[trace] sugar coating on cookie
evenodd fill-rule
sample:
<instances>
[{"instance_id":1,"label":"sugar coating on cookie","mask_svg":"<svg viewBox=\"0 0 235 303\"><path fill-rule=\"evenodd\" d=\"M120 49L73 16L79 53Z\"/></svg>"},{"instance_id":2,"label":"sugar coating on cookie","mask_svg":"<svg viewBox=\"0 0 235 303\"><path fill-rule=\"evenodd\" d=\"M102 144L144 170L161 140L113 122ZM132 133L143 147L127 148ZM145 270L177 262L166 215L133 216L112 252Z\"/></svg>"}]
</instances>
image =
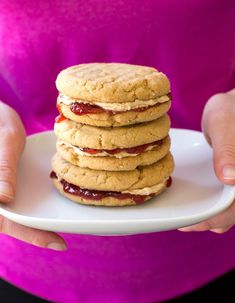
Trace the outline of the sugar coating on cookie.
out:
<instances>
[{"instance_id":1,"label":"sugar coating on cookie","mask_svg":"<svg viewBox=\"0 0 235 303\"><path fill-rule=\"evenodd\" d=\"M82 64L70 67L60 72L56 81L56 85L58 90L65 95L70 97L91 102L117 103L126 102L132 102L136 100L145 100L154 99L166 95L170 92L170 86L168 78L165 75L154 68L143 66L118 63L92 63L88 64Z\"/></svg>"}]
</instances>

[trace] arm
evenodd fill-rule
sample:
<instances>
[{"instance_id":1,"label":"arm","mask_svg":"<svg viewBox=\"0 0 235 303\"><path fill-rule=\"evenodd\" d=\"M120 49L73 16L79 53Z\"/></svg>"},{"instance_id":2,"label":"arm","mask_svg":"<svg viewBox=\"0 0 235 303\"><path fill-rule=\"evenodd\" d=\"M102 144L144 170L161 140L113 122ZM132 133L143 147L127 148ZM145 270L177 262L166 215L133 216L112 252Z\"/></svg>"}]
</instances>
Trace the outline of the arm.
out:
<instances>
[{"instance_id":1,"label":"arm","mask_svg":"<svg viewBox=\"0 0 235 303\"><path fill-rule=\"evenodd\" d=\"M202 120L202 128L207 140L213 149L213 159L215 172L220 181L226 184L235 184L235 88L233 90L223 94L218 94L210 98L204 109ZM235 202L229 208L222 213L210 219L189 227L182 228L181 231L204 231L209 230L218 233L222 233L230 229L235 223Z\"/></svg>"},{"instance_id":2,"label":"arm","mask_svg":"<svg viewBox=\"0 0 235 303\"><path fill-rule=\"evenodd\" d=\"M4 203L8 203L14 199L15 192L17 164L24 148L25 142L25 131L22 123L16 112L8 106L0 102L0 201ZM64 240L55 233L44 231L23 226L13 222L0 215L0 232L37 246L50 248L56 250L65 250L66 246Z\"/></svg>"}]
</instances>

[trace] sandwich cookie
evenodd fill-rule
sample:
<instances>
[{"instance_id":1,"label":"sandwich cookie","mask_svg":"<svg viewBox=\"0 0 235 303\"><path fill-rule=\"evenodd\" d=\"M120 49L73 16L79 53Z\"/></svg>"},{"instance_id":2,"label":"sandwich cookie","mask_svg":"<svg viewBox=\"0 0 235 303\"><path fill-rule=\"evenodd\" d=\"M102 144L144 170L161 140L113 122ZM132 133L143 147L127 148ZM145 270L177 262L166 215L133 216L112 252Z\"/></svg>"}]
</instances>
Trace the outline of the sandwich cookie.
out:
<instances>
[{"instance_id":1,"label":"sandwich cookie","mask_svg":"<svg viewBox=\"0 0 235 303\"><path fill-rule=\"evenodd\" d=\"M170 123L168 116L166 115L157 120L136 125L116 128L105 128L88 126L79 124L70 120L64 121L55 125L55 131L58 138L57 145L57 151L62 158L75 165L97 170L118 171L132 170L140 166L149 165L163 158L169 152L170 146L170 140L168 134Z\"/></svg>"},{"instance_id":2,"label":"sandwich cookie","mask_svg":"<svg viewBox=\"0 0 235 303\"><path fill-rule=\"evenodd\" d=\"M123 171L111 172L102 170L98 171L73 165L62 158L57 153L52 160L52 170L51 177L57 189L65 196L74 201L82 204L110 206L119 206L140 204L157 195L170 185L171 180L170 177L174 167L174 163L172 155L169 152L163 159L151 165L141 167L131 171Z\"/></svg>"},{"instance_id":3,"label":"sandwich cookie","mask_svg":"<svg viewBox=\"0 0 235 303\"><path fill-rule=\"evenodd\" d=\"M153 68L142 66L117 63L95 63L91 64L83 64L71 67L62 71L57 78L56 85L60 93L56 103L60 113L60 118L64 116L74 121L85 124L105 127L129 125L142 122L154 120L165 114L169 110L171 101L169 80L164 74Z\"/></svg>"},{"instance_id":4,"label":"sandwich cookie","mask_svg":"<svg viewBox=\"0 0 235 303\"><path fill-rule=\"evenodd\" d=\"M58 140L56 146L58 154L67 161L77 166L96 170L119 171L126 171L133 170L140 166L150 165L158 161L164 157L169 152L170 146L170 139L168 135L167 137L161 140L156 141L152 143L141 145L137 147L133 148L120 149L104 150L91 149L85 148L80 148L61 140Z\"/></svg>"}]
</instances>

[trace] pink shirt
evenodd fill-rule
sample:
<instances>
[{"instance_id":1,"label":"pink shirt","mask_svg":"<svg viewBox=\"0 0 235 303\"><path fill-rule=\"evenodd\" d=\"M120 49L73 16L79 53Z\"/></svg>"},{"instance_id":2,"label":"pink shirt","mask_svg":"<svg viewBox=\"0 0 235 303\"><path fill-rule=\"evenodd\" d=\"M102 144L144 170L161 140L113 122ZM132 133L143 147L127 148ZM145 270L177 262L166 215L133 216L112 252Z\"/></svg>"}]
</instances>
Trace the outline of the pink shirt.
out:
<instances>
[{"instance_id":1,"label":"pink shirt","mask_svg":"<svg viewBox=\"0 0 235 303\"><path fill-rule=\"evenodd\" d=\"M61 69L78 63L95 61L112 62L124 62L154 66L166 73L170 78L172 84L173 104L171 111L173 126L196 129L200 129L200 119L203 107L208 98L215 93L228 90L235 86L235 1L207 0L176 1L150 0L111 1L107 0L72 0L52 1L20 0L14 1L0 0L0 98L15 108L20 114L29 133L41 131L52 128L56 110L55 104L57 93L54 83L56 76ZM63 234L68 244L68 252L57 252L38 248L3 235L0 236L0 275L5 279L34 294L55 302L72 303L78 302L127 303L160 302L192 290L233 268L235 264L235 229L219 236L210 232L198 233L183 233L176 231L121 237L106 237Z\"/></svg>"}]
</instances>

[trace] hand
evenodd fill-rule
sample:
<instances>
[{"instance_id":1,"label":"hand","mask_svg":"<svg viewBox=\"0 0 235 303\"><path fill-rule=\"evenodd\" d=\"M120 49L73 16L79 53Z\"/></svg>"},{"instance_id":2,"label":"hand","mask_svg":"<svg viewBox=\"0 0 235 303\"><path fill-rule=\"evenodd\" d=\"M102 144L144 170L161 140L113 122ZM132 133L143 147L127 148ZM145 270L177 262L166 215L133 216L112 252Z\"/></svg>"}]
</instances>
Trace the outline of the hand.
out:
<instances>
[{"instance_id":1,"label":"hand","mask_svg":"<svg viewBox=\"0 0 235 303\"><path fill-rule=\"evenodd\" d=\"M25 133L24 128L20 119L16 112L8 106L0 102L0 179L0 201L6 203L14 200L16 180L16 173L17 165L25 144ZM37 246L50 248L56 250L65 250L66 246L64 240L56 234L54 233L31 228L15 223L0 215L0 232Z\"/></svg>"},{"instance_id":2,"label":"hand","mask_svg":"<svg viewBox=\"0 0 235 303\"><path fill-rule=\"evenodd\" d=\"M213 159L215 172L220 181L226 184L235 184L235 89L225 94L218 94L210 98L204 109L202 120L202 128L205 136L208 142L213 148ZM209 230L213 232L220 233L226 232L228 230L235 224L235 201L227 210L212 218L197 224L187 227L179 229L181 231L204 231Z\"/></svg>"}]
</instances>

